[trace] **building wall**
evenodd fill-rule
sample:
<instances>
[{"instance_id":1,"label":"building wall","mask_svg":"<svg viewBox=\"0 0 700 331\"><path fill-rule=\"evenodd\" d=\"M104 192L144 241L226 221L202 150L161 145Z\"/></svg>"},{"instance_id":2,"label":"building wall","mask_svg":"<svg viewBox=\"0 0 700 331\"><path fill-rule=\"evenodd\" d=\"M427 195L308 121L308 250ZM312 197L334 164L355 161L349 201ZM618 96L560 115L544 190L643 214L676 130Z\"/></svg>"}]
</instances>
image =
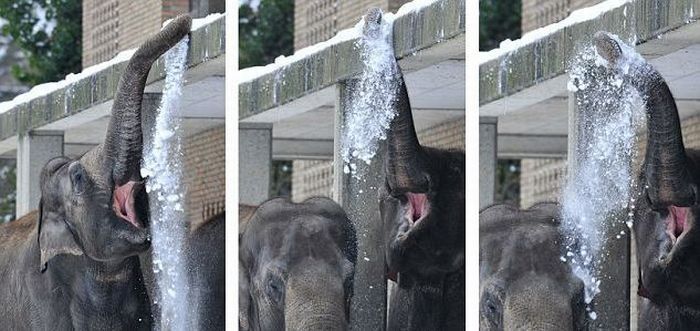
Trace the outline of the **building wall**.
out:
<instances>
[{"instance_id":1,"label":"building wall","mask_svg":"<svg viewBox=\"0 0 700 331\"><path fill-rule=\"evenodd\" d=\"M188 217L193 224L197 224L218 213L225 210L225 126L223 125L186 138L183 145L183 150L185 169L184 181L187 188L187 209Z\"/></svg>"},{"instance_id":2,"label":"building wall","mask_svg":"<svg viewBox=\"0 0 700 331\"><path fill-rule=\"evenodd\" d=\"M83 31L82 35L83 43L83 68L109 60L122 51L137 47L148 38L159 31L163 22L180 14L190 12L190 1L197 1L197 8L202 8L201 3L206 0L149 0L129 1L107 0L83 0ZM207 9L221 9L220 0L207 2ZM205 12L198 10L197 15L205 16Z\"/></svg>"},{"instance_id":3,"label":"building wall","mask_svg":"<svg viewBox=\"0 0 700 331\"><path fill-rule=\"evenodd\" d=\"M378 7L385 11L395 12L402 5L411 0L356 0L352 1L346 0L295 0L295 17L294 46L295 50L303 48L331 38L339 31L354 26L366 12L368 8Z\"/></svg>"},{"instance_id":4,"label":"building wall","mask_svg":"<svg viewBox=\"0 0 700 331\"><path fill-rule=\"evenodd\" d=\"M536 29L562 20L568 16L572 11L602 2L602 0L522 0L522 32L525 33Z\"/></svg>"},{"instance_id":5,"label":"building wall","mask_svg":"<svg viewBox=\"0 0 700 331\"><path fill-rule=\"evenodd\" d=\"M332 161L304 160L295 160L293 163L292 186L292 199L295 201L302 201L309 197L318 196L325 196L332 197L333 173ZM463 117L461 119L440 124L418 133L420 143L425 146L435 147L449 149L458 149L463 151L465 147L465 121Z\"/></svg>"}]
</instances>

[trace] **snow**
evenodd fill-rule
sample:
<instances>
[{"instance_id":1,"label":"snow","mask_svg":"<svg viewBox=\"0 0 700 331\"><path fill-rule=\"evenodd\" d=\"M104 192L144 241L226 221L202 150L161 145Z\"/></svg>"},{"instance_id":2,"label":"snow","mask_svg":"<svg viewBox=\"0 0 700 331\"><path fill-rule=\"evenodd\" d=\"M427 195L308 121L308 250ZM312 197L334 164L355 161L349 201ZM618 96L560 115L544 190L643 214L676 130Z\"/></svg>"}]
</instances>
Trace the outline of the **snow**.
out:
<instances>
[{"instance_id":1,"label":"snow","mask_svg":"<svg viewBox=\"0 0 700 331\"><path fill-rule=\"evenodd\" d=\"M485 52L480 52L479 57L479 63L483 64L492 60L497 59L504 55L512 52L520 48L551 35L566 28L582 22L593 20L604 14L631 2L631 0L608 0L596 5L574 11L565 19L559 22L551 24L524 34L521 38L514 41L508 39L502 42L498 48Z\"/></svg>"},{"instance_id":2,"label":"snow","mask_svg":"<svg viewBox=\"0 0 700 331\"><path fill-rule=\"evenodd\" d=\"M361 38L362 34L362 28L364 25L364 17L354 27L339 31L333 38L301 49L290 56L281 56L275 59L273 63L263 66L259 66L247 68L238 71L237 77L239 84L251 81L289 65L338 44L351 40ZM399 17L405 16L416 12L430 5L438 2L440 0L415 0L405 4L398 10L396 14L388 13L383 14L384 20L390 24Z\"/></svg>"},{"instance_id":3,"label":"snow","mask_svg":"<svg viewBox=\"0 0 700 331\"><path fill-rule=\"evenodd\" d=\"M0 103L0 114L4 113L22 104L43 96L45 96L89 77L97 73L124 62L127 62L135 52L136 48L120 52L112 59L89 67L78 73L69 73L63 80L56 82L51 82L38 85L35 86L27 92L17 96L12 100ZM224 14L214 13L200 19L193 20L191 31L197 30L224 16Z\"/></svg>"}]
</instances>

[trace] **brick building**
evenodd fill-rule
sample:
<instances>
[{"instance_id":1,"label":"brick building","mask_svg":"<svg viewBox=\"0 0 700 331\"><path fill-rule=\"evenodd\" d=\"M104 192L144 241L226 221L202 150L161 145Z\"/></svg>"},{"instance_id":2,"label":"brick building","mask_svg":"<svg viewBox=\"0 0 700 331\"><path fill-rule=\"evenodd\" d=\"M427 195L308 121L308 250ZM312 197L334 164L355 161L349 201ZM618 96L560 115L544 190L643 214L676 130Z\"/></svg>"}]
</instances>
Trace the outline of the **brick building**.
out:
<instances>
[{"instance_id":1,"label":"brick building","mask_svg":"<svg viewBox=\"0 0 700 331\"><path fill-rule=\"evenodd\" d=\"M562 20L568 16L572 11L602 2L602 0L522 0L522 19L521 24L523 34L536 29Z\"/></svg>"},{"instance_id":2,"label":"brick building","mask_svg":"<svg viewBox=\"0 0 700 331\"><path fill-rule=\"evenodd\" d=\"M147 38L160 30L163 22L182 13L189 13L195 18L203 17L211 13L225 12L225 0L151 0L129 1L107 0L84 0L83 5L83 68L111 59L121 51L137 47ZM188 216L192 222L197 223L223 210L225 205L225 135L224 124L187 137L183 140L183 149L186 177Z\"/></svg>"},{"instance_id":3,"label":"brick building","mask_svg":"<svg viewBox=\"0 0 700 331\"><path fill-rule=\"evenodd\" d=\"M294 46L295 50L303 48L331 38L339 31L354 26L361 18L365 14L367 9L373 7L378 7L387 12L395 12L402 5L411 0L356 0L352 1L344 0L295 0L294 35Z\"/></svg>"},{"instance_id":4,"label":"brick building","mask_svg":"<svg viewBox=\"0 0 700 331\"><path fill-rule=\"evenodd\" d=\"M83 5L83 68L109 60L121 51L136 47L148 37L159 31L163 22L182 13L190 13L194 18L203 17L210 13L221 12L225 11L224 0L141 0L137 1L101 0L84 0Z\"/></svg>"}]
</instances>

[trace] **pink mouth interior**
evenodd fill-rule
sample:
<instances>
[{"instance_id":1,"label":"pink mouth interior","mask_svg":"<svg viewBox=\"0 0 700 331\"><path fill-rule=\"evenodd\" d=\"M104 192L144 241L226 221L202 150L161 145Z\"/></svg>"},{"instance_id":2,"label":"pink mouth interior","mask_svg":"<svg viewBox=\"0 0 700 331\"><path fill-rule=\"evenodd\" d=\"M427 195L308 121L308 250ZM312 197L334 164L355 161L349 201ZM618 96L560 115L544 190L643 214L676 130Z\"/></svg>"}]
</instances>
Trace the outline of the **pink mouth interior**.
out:
<instances>
[{"instance_id":1,"label":"pink mouth interior","mask_svg":"<svg viewBox=\"0 0 700 331\"><path fill-rule=\"evenodd\" d=\"M141 225L136 216L134 205L134 199L133 195L134 191L134 186L138 183L135 181L130 181L125 184L120 186L116 186L113 196L113 206L114 210L118 216L134 226L141 229Z\"/></svg>"},{"instance_id":2,"label":"pink mouth interior","mask_svg":"<svg viewBox=\"0 0 700 331\"><path fill-rule=\"evenodd\" d=\"M421 193L406 193L407 198L409 207L407 211L407 217L411 222L413 226L423 219L428 212L429 206L427 196L427 194Z\"/></svg>"},{"instance_id":3,"label":"pink mouth interior","mask_svg":"<svg viewBox=\"0 0 700 331\"><path fill-rule=\"evenodd\" d=\"M670 237L674 245L678 238L687 230L687 226L686 222L689 208L687 207L683 207L669 206L669 214L665 220L667 229L666 228L666 232Z\"/></svg>"}]
</instances>

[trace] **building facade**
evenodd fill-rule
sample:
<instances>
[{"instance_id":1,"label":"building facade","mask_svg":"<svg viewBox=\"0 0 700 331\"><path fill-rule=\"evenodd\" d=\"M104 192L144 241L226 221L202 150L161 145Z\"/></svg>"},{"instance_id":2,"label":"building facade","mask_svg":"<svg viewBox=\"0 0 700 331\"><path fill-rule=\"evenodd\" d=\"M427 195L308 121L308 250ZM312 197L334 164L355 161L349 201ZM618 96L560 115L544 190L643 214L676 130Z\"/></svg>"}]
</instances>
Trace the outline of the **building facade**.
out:
<instances>
[{"instance_id":1,"label":"building facade","mask_svg":"<svg viewBox=\"0 0 700 331\"><path fill-rule=\"evenodd\" d=\"M568 16L572 11L602 2L602 0L522 0L522 34L536 29L562 20Z\"/></svg>"},{"instance_id":2,"label":"building facade","mask_svg":"<svg viewBox=\"0 0 700 331\"><path fill-rule=\"evenodd\" d=\"M109 60L121 51L130 49L138 46L148 37L159 31L163 22L183 13L190 13L194 18L206 16L210 13L221 12L225 11L224 0L149 0L129 1L107 0L83 0L83 43L83 68Z\"/></svg>"},{"instance_id":3,"label":"building facade","mask_svg":"<svg viewBox=\"0 0 700 331\"><path fill-rule=\"evenodd\" d=\"M366 12L367 8L378 7L387 12L395 12L402 5L411 0L356 0L352 1L342 0L295 0L294 35L294 48L296 50L330 39L339 31L354 26Z\"/></svg>"}]
</instances>

